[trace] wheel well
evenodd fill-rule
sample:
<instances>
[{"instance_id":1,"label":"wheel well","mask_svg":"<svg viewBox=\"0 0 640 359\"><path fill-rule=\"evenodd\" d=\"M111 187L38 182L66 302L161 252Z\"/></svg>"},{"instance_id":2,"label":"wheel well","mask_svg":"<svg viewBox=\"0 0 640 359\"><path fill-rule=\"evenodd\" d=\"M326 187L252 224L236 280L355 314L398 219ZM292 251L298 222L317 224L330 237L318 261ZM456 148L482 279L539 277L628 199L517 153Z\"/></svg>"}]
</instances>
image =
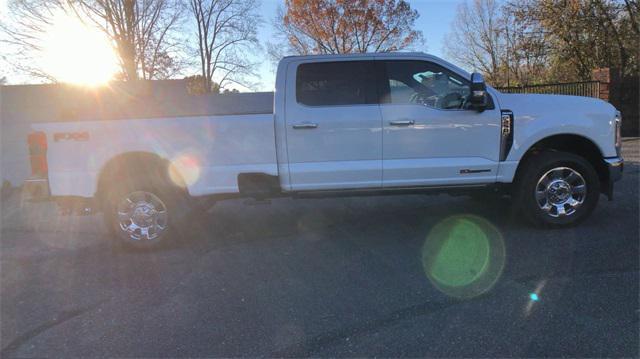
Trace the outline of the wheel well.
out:
<instances>
[{"instance_id":1,"label":"wheel well","mask_svg":"<svg viewBox=\"0 0 640 359\"><path fill-rule=\"evenodd\" d=\"M608 182L608 171L604 162L602 153L595 143L588 139L580 135L564 134L547 137L541 140L532 145L523 156L517 169L515 177L517 179L522 169L529 158L542 151L559 151L571 153L585 158L593 167L597 173L603 186Z\"/></svg>"},{"instance_id":2,"label":"wheel well","mask_svg":"<svg viewBox=\"0 0 640 359\"><path fill-rule=\"evenodd\" d=\"M161 181L165 184L171 184L182 191L186 191L185 182L178 172L170 170L170 162L167 160L155 154L146 152L129 152L118 155L107 162L99 173L95 198L101 203L105 198L109 187L119 182L139 176L150 176L151 179Z\"/></svg>"}]
</instances>

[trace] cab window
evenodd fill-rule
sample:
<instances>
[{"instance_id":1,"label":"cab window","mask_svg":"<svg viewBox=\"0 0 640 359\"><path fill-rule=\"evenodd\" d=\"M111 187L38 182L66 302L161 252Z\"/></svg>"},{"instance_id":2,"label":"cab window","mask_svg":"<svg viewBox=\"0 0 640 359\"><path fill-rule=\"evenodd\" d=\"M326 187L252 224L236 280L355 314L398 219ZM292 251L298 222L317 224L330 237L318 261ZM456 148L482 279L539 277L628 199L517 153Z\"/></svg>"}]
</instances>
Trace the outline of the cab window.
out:
<instances>
[{"instance_id":1,"label":"cab window","mask_svg":"<svg viewBox=\"0 0 640 359\"><path fill-rule=\"evenodd\" d=\"M469 81L438 65L423 61L385 61L383 65L387 76L383 82L383 94L382 103L405 104L418 104L433 108L445 110L454 110L466 108L466 100L470 93L470 85Z\"/></svg>"},{"instance_id":2,"label":"cab window","mask_svg":"<svg viewBox=\"0 0 640 359\"><path fill-rule=\"evenodd\" d=\"M339 62L323 62L302 64L298 66L296 76L296 102L309 106L359 105L376 103L377 97L373 67L373 61L341 61Z\"/></svg>"}]
</instances>

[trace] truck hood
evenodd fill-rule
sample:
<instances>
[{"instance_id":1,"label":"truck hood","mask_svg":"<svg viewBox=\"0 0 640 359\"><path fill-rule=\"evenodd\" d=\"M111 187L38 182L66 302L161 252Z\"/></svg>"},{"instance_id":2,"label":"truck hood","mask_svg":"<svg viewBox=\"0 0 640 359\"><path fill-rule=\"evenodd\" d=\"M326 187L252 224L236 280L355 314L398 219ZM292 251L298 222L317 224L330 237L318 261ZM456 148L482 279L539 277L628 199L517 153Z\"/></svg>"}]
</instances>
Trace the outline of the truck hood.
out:
<instances>
[{"instance_id":1,"label":"truck hood","mask_svg":"<svg viewBox=\"0 0 640 359\"><path fill-rule=\"evenodd\" d=\"M556 114L561 114L565 115L570 114L578 115L581 117L604 119L609 120L615 115L616 108L605 101L599 99L579 96L557 95L527 94L508 94L500 93L498 97L501 109L513 111L516 117L529 116L537 117L542 115L545 116Z\"/></svg>"}]
</instances>

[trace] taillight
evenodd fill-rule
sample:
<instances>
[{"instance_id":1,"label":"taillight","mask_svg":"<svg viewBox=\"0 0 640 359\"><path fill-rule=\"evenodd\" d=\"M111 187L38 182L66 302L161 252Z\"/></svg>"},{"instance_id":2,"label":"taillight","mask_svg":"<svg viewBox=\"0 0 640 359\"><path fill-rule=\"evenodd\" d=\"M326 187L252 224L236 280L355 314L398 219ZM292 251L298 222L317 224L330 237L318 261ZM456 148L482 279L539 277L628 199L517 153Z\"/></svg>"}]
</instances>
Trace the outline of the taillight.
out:
<instances>
[{"instance_id":1,"label":"taillight","mask_svg":"<svg viewBox=\"0 0 640 359\"><path fill-rule=\"evenodd\" d=\"M48 171L47 156L46 158L47 150L47 143L46 134L43 132L34 132L29 134L27 139L29 150L30 159L32 174L33 177L46 177Z\"/></svg>"}]
</instances>

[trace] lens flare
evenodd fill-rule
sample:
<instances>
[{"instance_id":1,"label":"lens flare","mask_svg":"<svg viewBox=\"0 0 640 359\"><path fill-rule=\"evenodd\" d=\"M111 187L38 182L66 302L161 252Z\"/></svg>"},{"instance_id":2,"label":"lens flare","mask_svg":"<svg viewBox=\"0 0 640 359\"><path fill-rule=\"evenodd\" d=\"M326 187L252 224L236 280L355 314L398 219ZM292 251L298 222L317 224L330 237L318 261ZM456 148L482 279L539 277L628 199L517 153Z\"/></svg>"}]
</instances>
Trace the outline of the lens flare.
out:
<instances>
[{"instance_id":1,"label":"lens flare","mask_svg":"<svg viewBox=\"0 0 640 359\"><path fill-rule=\"evenodd\" d=\"M527 317L530 315L534 307L534 304L539 302L540 300L540 294L544 288L547 282L546 278L545 280L541 280L537 285L536 288L533 292L529 293L529 300L526 305L524 311L524 316Z\"/></svg>"},{"instance_id":2,"label":"lens flare","mask_svg":"<svg viewBox=\"0 0 640 359\"><path fill-rule=\"evenodd\" d=\"M460 298L470 298L481 294L492 288L499 278L504 267L505 253L504 241L499 230L488 221L480 217L472 215L457 215L446 219L436 224L427 237L422 249L422 262L426 276L437 289L448 295Z\"/></svg>"},{"instance_id":3,"label":"lens flare","mask_svg":"<svg viewBox=\"0 0 640 359\"><path fill-rule=\"evenodd\" d=\"M189 186L195 183L200 178L201 170L200 163L196 157L192 155L182 155L170 162L169 171L169 178L177 185L183 187Z\"/></svg>"}]
</instances>

